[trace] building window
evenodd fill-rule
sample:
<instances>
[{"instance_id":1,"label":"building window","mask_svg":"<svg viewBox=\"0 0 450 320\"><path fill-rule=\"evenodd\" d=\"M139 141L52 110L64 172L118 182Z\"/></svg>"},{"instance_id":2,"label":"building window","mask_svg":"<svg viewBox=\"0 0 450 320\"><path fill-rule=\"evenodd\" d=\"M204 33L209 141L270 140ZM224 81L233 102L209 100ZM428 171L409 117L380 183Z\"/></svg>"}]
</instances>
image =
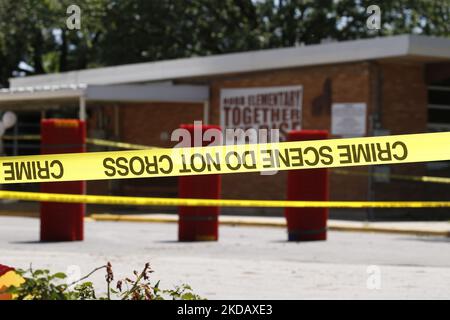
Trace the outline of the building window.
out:
<instances>
[{"instance_id":1,"label":"building window","mask_svg":"<svg viewBox=\"0 0 450 320\"><path fill-rule=\"evenodd\" d=\"M428 86L428 132L435 132L450 131L450 85L442 85L438 86ZM434 175L448 176L450 168L450 163L447 161L443 161L439 162L428 162L427 165L428 170L435 171Z\"/></svg>"},{"instance_id":2,"label":"building window","mask_svg":"<svg viewBox=\"0 0 450 320\"><path fill-rule=\"evenodd\" d=\"M433 132L446 131L450 131L450 86L430 86L428 89L428 131Z\"/></svg>"}]
</instances>

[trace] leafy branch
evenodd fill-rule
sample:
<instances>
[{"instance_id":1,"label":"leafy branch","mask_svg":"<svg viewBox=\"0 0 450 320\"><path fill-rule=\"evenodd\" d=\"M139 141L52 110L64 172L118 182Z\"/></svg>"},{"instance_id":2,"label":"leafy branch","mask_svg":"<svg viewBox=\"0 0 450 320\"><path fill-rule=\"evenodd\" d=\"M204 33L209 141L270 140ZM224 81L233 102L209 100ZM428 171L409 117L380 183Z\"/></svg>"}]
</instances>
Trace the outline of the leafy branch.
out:
<instances>
[{"instance_id":1,"label":"leafy branch","mask_svg":"<svg viewBox=\"0 0 450 320\"><path fill-rule=\"evenodd\" d=\"M168 299L177 300L200 300L202 298L194 293L189 285L184 284L168 290L163 290L159 288L160 280L153 286L150 280L150 276L153 271L147 262L141 272L134 271L135 279L126 278L117 281L114 290L111 286L114 279L114 275L111 263L109 261L107 264L96 268L84 276L77 280L70 283L65 283L62 281L68 277L65 273L59 272L52 274L46 269L33 270L31 266L26 270L15 270L24 278L24 282L19 286L15 286L8 288L7 293L13 294L13 298L19 300L164 300ZM97 297L93 283L89 281L83 282L101 269L106 269L106 273L105 277L107 289L105 295ZM125 282L126 289L122 287Z\"/></svg>"}]
</instances>

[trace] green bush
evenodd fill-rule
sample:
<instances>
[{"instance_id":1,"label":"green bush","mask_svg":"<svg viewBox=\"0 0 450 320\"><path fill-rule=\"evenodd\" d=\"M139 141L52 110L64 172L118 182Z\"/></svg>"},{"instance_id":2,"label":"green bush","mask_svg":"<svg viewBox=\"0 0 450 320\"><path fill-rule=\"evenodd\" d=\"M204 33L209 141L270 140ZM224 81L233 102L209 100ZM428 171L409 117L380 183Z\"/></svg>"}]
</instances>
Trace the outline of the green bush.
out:
<instances>
[{"instance_id":1,"label":"green bush","mask_svg":"<svg viewBox=\"0 0 450 320\"><path fill-rule=\"evenodd\" d=\"M168 299L175 300L201 300L202 298L194 293L189 285L185 284L178 286L173 289L161 289L159 280L153 286L150 280L150 276L153 271L147 262L141 272L133 271L134 277L120 280L116 282L113 289L114 276L111 264L108 262L106 265L96 268L87 275L72 283L63 282L68 276L64 273L60 272L52 274L49 270L44 269L34 270L31 267L27 270L18 269L17 272L24 278L25 282L18 287L9 287L8 292L14 294L14 299L21 300L164 300ZM106 272L105 278L106 282L106 294L102 296L97 295L92 282L86 280L93 274L103 268Z\"/></svg>"}]
</instances>

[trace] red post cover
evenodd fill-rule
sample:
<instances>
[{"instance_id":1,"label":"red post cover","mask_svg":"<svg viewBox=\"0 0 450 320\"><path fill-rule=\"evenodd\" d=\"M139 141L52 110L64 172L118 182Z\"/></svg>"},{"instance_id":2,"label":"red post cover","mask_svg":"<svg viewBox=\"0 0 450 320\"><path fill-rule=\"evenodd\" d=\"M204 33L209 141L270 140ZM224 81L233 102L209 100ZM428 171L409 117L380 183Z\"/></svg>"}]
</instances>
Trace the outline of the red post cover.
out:
<instances>
[{"instance_id":1,"label":"red post cover","mask_svg":"<svg viewBox=\"0 0 450 320\"><path fill-rule=\"evenodd\" d=\"M179 212L178 235L179 241L218 241L218 219L220 207L179 207L178 212ZM221 175L195 175L193 176L185 176L179 177L179 181L178 194L179 198L194 198L219 199L221 191ZM189 131L191 138L191 146L194 146L194 132L195 131L202 136L209 129L220 129L220 126L208 125L181 125L181 128ZM201 138L202 144L197 146L207 146L211 141L204 141Z\"/></svg>"},{"instance_id":2,"label":"red post cover","mask_svg":"<svg viewBox=\"0 0 450 320\"><path fill-rule=\"evenodd\" d=\"M328 208L285 208L285 216L287 221L288 239L290 241L326 240L327 234L326 230L327 226ZM329 198L329 190L328 169L301 169L299 170L289 170L287 176L287 200L304 200L327 201ZM328 132L323 130L300 130L298 131L292 131L288 133L288 141L294 141L320 140L328 138Z\"/></svg>"},{"instance_id":3,"label":"red post cover","mask_svg":"<svg viewBox=\"0 0 450 320\"><path fill-rule=\"evenodd\" d=\"M83 230L85 211L85 204L79 203L67 203L41 202L41 214L40 221L41 223L40 236L41 241L72 241L83 240ZM85 145L86 141L86 125L84 121L73 119L45 119L41 121L41 154L78 153L86 151ZM50 193L86 194L86 185L85 181L71 181L69 182L57 182L41 183L41 192Z\"/></svg>"}]
</instances>

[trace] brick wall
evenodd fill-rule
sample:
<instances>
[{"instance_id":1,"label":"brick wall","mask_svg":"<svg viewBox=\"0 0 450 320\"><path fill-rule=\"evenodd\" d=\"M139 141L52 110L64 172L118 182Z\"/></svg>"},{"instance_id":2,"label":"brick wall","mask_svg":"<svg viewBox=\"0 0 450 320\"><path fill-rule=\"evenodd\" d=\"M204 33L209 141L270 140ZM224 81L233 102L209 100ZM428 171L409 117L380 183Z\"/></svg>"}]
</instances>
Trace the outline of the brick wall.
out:
<instances>
[{"instance_id":1,"label":"brick wall","mask_svg":"<svg viewBox=\"0 0 450 320\"><path fill-rule=\"evenodd\" d=\"M426 132L427 116L427 94L424 79L424 66L417 62L406 63L393 60L389 62L364 62L310 67L223 76L200 80L211 87L210 116L210 123L220 124L220 88L262 87L292 85L302 85L304 90L302 116L302 129L331 129L331 114L325 110L319 115L314 115L312 111L314 101L324 93L324 85L327 79L331 80L331 99L332 103L345 102L365 102L368 107L368 134L372 135L370 117L376 117L377 107L380 107L380 128L389 130L391 134L415 133ZM119 106L119 140L134 143L170 147L174 145L170 140L170 133L182 123L191 123L195 120L203 120L203 108L201 104L148 103L150 104L132 104ZM286 172L280 172L275 175L245 174L224 175L222 179L222 197L240 199L285 199ZM372 192L373 200L406 200L427 199L430 189L426 184L391 180L390 183L374 182ZM369 184L367 176L342 175L335 173L330 169L330 195L332 200L369 200ZM176 196L176 179L136 179L120 182L123 187L119 192L123 194L155 196ZM391 173L397 174L422 175L426 173L424 164L391 165ZM248 209L240 212L263 213L282 212L282 210ZM367 172L369 167L354 167L350 170ZM105 111L112 119L114 113L108 107Z\"/></svg>"},{"instance_id":2,"label":"brick wall","mask_svg":"<svg viewBox=\"0 0 450 320\"><path fill-rule=\"evenodd\" d=\"M203 119L203 104L193 103L136 103L132 104L122 104L117 106L118 113L115 113L114 106L92 107L88 125L91 131L99 126L98 120L101 112L104 119L106 139L116 139L123 142L162 147L172 147L177 143L170 141L171 133L180 126L181 123L193 123L194 121ZM165 178L112 180L108 182L98 181L93 181L88 184L88 190L94 194L104 194L111 193L134 196L152 196L177 197L177 177L169 177ZM114 123L118 120L118 128L115 128ZM114 118L118 115L118 119Z\"/></svg>"},{"instance_id":3,"label":"brick wall","mask_svg":"<svg viewBox=\"0 0 450 320\"><path fill-rule=\"evenodd\" d=\"M370 110L372 104L370 94L370 63L354 63L349 64L322 66L248 74L214 79L211 83L211 121L218 124L220 120L220 88L229 88L260 87L291 85L302 85L304 90L303 100L302 123L302 129L323 129L330 130L331 122L331 117L329 113L325 112L318 116L312 115L312 105L314 99L322 95L326 79L331 79L332 102L366 102ZM285 199L286 172L280 172L273 176L262 176L258 174L245 174L227 175L223 177L223 198L262 199ZM367 196L367 178L362 176L339 176L331 173L331 198L345 200L365 200Z\"/></svg>"},{"instance_id":4,"label":"brick wall","mask_svg":"<svg viewBox=\"0 0 450 320\"><path fill-rule=\"evenodd\" d=\"M383 127L390 130L391 134L422 133L427 132L427 89L424 77L424 65L421 63L402 63L386 62L380 64L382 71L382 83L383 87L382 98L382 121Z\"/></svg>"},{"instance_id":5,"label":"brick wall","mask_svg":"<svg viewBox=\"0 0 450 320\"><path fill-rule=\"evenodd\" d=\"M120 135L123 141L140 144L164 147L171 147L177 143L170 142L170 136L173 131L179 127L181 123L192 123L194 121L203 119L203 104L185 103L150 103L146 104L136 104L124 105L120 107Z\"/></svg>"},{"instance_id":6,"label":"brick wall","mask_svg":"<svg viewBox=\"0 0 450 320\"><path fill-rule=\"evenodd\" d=\"M385 62L380 64L382 75L382 95L381 99L382 103L381 122L383 128L389 130L390 134L427 133L427 90L424 75L424 65L420 63ZM377 200L426 200L425 184L417 182L393 180L388 183L374 183L374 193ZM406 164L404 165L392 165L390 168L392 174L413 175L426 175L425 164Z\"/></svg>"},{"instance_id":7,"label":"brick wall","mask_svg":"<svg viewBox=\"0 0 450 320\"><path fill-rule=\"evenodd\" d=\"M153 146L166 147L172 147L177 143L169 141L172 132L179 127L181 123L192 123L195 121L203 119L203 104L185 103L150 103L148 104L135 104L125 105L120 108L120 134L122 141ZM121 192L125 194L140 196L158 196L177 197L178 180L175 176L166 178L136 179L122 182Z\"/></svg>"}]
</instances>

